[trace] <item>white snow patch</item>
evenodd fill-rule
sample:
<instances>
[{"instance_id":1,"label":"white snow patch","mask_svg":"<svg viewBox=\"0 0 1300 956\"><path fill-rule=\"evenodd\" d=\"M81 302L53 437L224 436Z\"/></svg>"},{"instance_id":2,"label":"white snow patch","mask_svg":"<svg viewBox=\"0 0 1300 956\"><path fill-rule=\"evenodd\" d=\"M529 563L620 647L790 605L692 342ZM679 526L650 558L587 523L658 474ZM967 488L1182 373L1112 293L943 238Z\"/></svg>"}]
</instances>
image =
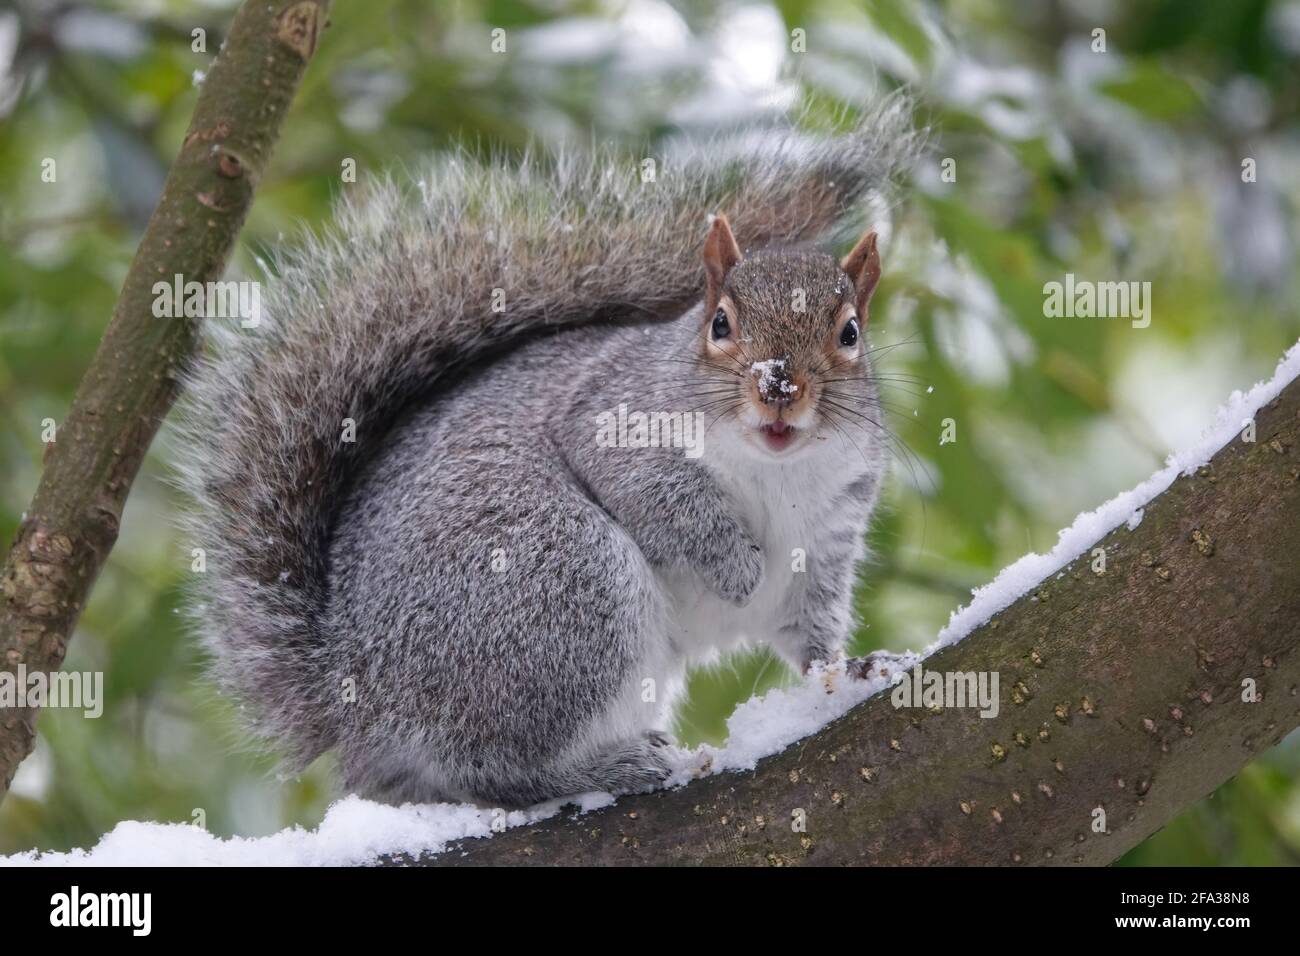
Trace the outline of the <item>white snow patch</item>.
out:
<instances>
[{"instance_id":1,"label":"white snow patch","mask_svg":"<svg viewBox=\"0 0 1300 956\"><path fill-rule=\"evenodd\" d=\"M530 824L557 814L565 804L575 804L582 813L614 802L609 794L596 793L550 801L525 810L504 812L482 809L465 804L446 804L387 806L350 795L331 805L318 829L311 831L296 826L263 838L221 838L191 824L125 821L119 824L92 849L44 853L31 851L0 858L0 866L32 865L61 866L335 866L371 863L383 855L402 852L412 854L441 852L448 843L467 838L489 836L493 831L494 814L502 818L496 829Z\"/></svg>"},{"instance_id":2,"label":"white snow patch","mask_svg":"<svg viewBox=\"0 0 1300 956\"><path fill-rule=\"evenodd\" d=\"M780 752L791 744L812 734L889 685L895 674L907 671L917 663L919 656L911 652L900 655L890 655L883 674L877 666L866 680L848 676L844 660L826 665L815 665L801 682L790 687L774 689L739 705L727 721L728 734L723 747L703 745L695 751L683 752L685 758L681 767L668 784L679 785L705 774L753 769L761 758Z\"/></svg>"},{"instance_id":3,"label":"white snow patch","mask_svg":"<svg viewBox=\"0 0 1300 956\"><path fill-rule=\"evenodd\" d=\"M1126 524L1128 530L1133 531L1140 525L1144 515L1144 508L1138 508L1128 517Z\"/></svg>"}]
</instances>

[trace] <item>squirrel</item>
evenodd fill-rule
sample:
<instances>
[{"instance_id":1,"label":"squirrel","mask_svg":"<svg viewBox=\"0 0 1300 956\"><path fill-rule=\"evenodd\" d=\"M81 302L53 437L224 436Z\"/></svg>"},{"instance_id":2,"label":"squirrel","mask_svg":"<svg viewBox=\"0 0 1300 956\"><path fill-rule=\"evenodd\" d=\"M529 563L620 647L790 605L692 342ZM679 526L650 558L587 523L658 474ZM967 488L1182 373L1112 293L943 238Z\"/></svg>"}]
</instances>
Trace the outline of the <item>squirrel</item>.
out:
<instances>
[{"instance_id":1,"label":"squirrel","mask_svg":"<svg viewBox=\"0 0 1300 956\"><path fill-rule=\"evenodd\" d=\"M333 225L278 254L257 328L207 327L205 357L186 374L181 477L194 502L186 532L207 554L192 611L220 686L249 707L255 731L297 770L331 750L347 789L384 802L467 801L510 808L586 791L642 791L673 772L667 722L688 666L749 641L764 641L796 669L835 659L852 631L852 589L889 455L868 345L869 303L882 273L876 233L868 230L841 261L821 249L862 223L864 204L887 195L918 147L908 108L886 100L847 133L817 138L788 131L695 146L649 182L609 151L511 162L445 158L413 192L390 178L340 205ZM657 442L647 440L647 420L661 426Z\"/></svg>"}]
</instances>

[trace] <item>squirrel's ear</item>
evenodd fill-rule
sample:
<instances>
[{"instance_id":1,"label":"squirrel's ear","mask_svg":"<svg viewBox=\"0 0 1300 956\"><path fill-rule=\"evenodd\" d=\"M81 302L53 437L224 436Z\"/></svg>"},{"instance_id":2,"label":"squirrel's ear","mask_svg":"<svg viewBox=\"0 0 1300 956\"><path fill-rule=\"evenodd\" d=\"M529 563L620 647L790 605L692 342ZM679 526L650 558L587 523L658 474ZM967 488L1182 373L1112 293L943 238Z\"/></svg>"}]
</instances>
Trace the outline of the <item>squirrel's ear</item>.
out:
<instances>
[{"instance_id":1,"label":"squirrel's ear","mask_svg":"<svg viewBox=\"0 0 1300 956\"><path fill-rule=\"evenodd\" d=\"M854 282L856 294L856 307L860 317L865 321L868 311L868 305L881 276L881 266L877 246L877 234L873 228L865 234L841 263L843 269Z\"/></svg>"},{"instance_id":2,"label":"squirrel's ear","mask_svg":"<svg viewBox=\"0 0 1300 956\"><path fill-rule=\"evenodd\" d=\"M706 270L706 304L710 313L721 297L721 289L727 274L741 259L741 253L725 215L718 214L713 220L703 251L703 257Z\"/></svg>"}]
</instances>

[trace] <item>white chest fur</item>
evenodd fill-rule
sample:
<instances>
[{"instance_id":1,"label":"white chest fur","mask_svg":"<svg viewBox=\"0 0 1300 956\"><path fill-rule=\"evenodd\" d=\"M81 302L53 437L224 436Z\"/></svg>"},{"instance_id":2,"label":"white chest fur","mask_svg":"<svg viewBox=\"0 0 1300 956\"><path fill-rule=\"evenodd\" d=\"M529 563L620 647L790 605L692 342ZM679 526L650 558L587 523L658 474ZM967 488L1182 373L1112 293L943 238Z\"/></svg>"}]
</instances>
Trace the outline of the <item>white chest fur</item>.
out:
<instances>
[{"instance_id":1,"label":"white chest fur","mask_svg":"<svg viewBox=\"0 0 1300 956\"><path fill-rule=\"evenodd\" d=\"M714 595L691 573L667 571L659 574L673 612L671 640L689 662L705 661L733 648L768 642L782 625L789 623L792 591L804 585L809 555L817 550L821 539L854 518L836 513L837 501L842 505L841 494L851 478L844 460L830 449L788 463L757 461L739 449L723 448L714 456L706 456L704 462L739 511L738 517L760 546L765 559L764 580L746 607L738 607Z\"/></svg>"}]
</instances>

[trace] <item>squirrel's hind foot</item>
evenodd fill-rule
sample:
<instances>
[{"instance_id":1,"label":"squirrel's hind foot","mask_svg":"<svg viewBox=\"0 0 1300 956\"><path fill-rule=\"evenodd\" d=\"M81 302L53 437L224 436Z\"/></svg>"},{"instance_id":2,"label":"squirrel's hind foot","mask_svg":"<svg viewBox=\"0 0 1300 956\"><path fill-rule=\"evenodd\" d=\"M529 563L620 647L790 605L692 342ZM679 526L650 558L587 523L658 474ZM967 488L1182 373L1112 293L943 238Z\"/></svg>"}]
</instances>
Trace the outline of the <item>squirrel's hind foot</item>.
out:
<instances>
[{"instance_id":1,"label":"squirrel's hind foot","mask_svg":"<svg viewBox=\"0 0 1300 956\"><path fill-rule=\"evenodd\" d=\"M660 786L678 769L673 757L674 749L668 734L651 729L638 736L595 749L587 756L571 764L543 769L523 779L470 785L471 801L487 806L526 807L552 799L596 791L620 794L650 791Z\"/></svg>"},{"instance_id":2,"label":"squirrel's hind foot","mask_svg":"<svg viewBox=\"0 0 1300 956\"><path fill-rule=\"evenodd\" d=\"M674 773L673 750L669 736L660 730L649 730L639 736L614 745L581 771L580 777L586 781L583 789L604 791L617 794L648 791L661 785Z\"/></svg>"}]
</instances>

